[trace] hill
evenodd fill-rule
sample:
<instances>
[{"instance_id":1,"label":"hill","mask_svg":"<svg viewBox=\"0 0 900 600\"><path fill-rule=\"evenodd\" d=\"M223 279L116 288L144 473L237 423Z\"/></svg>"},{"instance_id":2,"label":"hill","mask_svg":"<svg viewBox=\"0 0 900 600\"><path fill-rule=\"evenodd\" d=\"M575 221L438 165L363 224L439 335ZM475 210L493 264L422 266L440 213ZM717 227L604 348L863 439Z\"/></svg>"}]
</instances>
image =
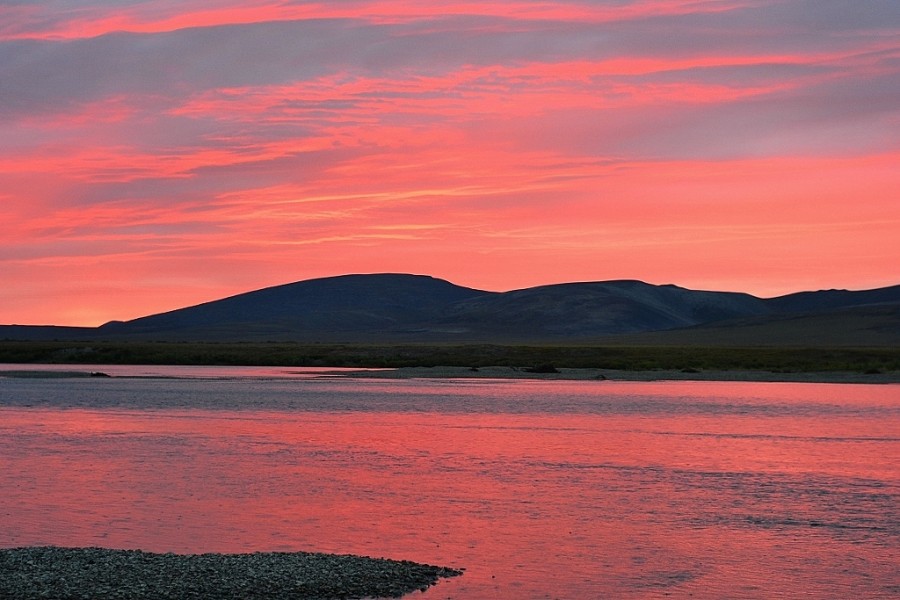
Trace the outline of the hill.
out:
<instances>
[{"instance_id":1,"label":"hill","mask_svg":"<svg viewBox=\"0 0 900 600\"><path fill-rule=\"evenodd\" d=\"M720 321L676 330L644 332L626 336L608 336L595 340L595 343L635 346L752 347L773 347L836 348L840 347L871 348L900 348L900 303L847 307L835 310L821 310L805 313L777 313L759 317Z\"/></svg>"},{"instance_id":2,"label":"hill","mask_svg":"<svg viewBox=\"0 0 900 600\"><path fill-rule=\"evenodd\" d=\"M96 333L107 338L139 338L143 339L232 341L249 340L356 341L382 335L395 336L431 320L445 308L458 302L492 294L454 285L446 281L426 276L397 274L375 274L371 275L348 275L303 281L264 289L165 313L145 317L126 322L113 322L100 327Z\"/></svg>"},{"instance_id":3,"label":"hill","mask_svg":"<svg viewBox=\"0 0 900 600\"><path fill-rule=\"evenodd\" d=\"M743 293L688 290L674 285L654 285L632 280L557 284L499 293L463 287L433 277L403 274L368 274L322 278L281 285L125 322L112 322L97 328L0 326L0 340L136 340L234 342L288 341L309 343L552 344L590 343L694 345L900 346L900 286L863 291L830 290L763 299Z\"/></svg>"},{"instance_id":4,"label":"hill","mask_svg":"<svg viewBox=\"0 0 900 600\"><path fill-rule=\"evenodd\" d=\"M575 283L544 286L474 298L454 304L440 322L474 337L492 339L504 339L521 341L583 339L611 333L629 333L672 329L741 316L767 314L767 309L763 301L747 294L693 291L671 285L657 286L638 281L621 281Z\"/></svg>"}]
</instances>

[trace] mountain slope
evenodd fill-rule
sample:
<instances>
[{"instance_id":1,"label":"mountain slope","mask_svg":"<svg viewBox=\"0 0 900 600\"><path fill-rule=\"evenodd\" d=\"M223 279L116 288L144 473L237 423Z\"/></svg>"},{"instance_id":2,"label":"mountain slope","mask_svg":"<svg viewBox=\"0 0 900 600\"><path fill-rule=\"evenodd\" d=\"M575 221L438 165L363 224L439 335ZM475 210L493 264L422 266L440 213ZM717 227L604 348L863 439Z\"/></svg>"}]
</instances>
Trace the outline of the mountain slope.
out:
<instances>
[{"instance_id":1,"label":"mountain slope","mask_svg":"<svg viewBox=\"0 0 900 600\"><path fill-rule=\"evenodd\" d=\"M731 347L760 347L783 346L806 347L889 347L900 348L900 302L846 307L833 310L821 310L803 313L777 313L766 316L720 321L677 330L643 332L614 338L608 337L594 341L601 344L612 343L629 345Z\"/></svg>"},{"instance_id":2,"label":"mountain slope","mask_svg":"<svg viewBox=\"0 0 900 600\"><path fill-rule=\"evenodd\" d=\"M186 308L125 322L109 323L99 328L99 333L105 335L147 338L160 335L165 339L192 339L225 340L346 339L352 341L375 333L406 329L409 324L429 319L444 307L455 302L492 294L459 286L427 276L396 274L374 274L370 275L348 275L303 281L264 289Z\"/></svg>"},{"instance_id":3,"label":"mountain slope","mask_svg":"<svg viewBox=\"0 0 900 600\"><path fill-rule=\"evenodd\" d=\"M784 296L768 299L764 302L776 313L797 313L829 311L845 308L888 304L900 302L900 285L888 287L861 291L835 290L824 290L812 292L801 292Z\"/></svg>"},{"instance_id":4,"label":"mountain slope","mask_svg":"<svg viewBox=\"0 0 900 600\"><path fill-rule=\"evenodd\" d=\"M494 335L522 339L551 339L584 338L601 334L622 333L679 328L733 317L765 314L769 311L762 300L746 294L693 291L671 285L657 286L638 281L619 281L564 284L538 287L470 299L456 304L440 322L470 331L480 331Z\"/></svg>"}]
</instances>

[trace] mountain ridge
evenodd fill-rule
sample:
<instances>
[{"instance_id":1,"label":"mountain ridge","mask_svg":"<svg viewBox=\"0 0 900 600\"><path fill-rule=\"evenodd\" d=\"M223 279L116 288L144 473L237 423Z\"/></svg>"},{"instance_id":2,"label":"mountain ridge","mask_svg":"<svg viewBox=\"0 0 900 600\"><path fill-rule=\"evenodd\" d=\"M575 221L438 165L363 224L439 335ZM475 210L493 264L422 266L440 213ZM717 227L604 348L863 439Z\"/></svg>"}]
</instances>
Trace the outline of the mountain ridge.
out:
<instances>
[{"instance_id":1,"label":"mountain ridge","mask_svg":"<svg viewBox=\"0 0 900 600\"><path fill-rule=\"evenodd\" d=\"M353 343L584 343L624 336L663 337L671 342L698 337L698 331L713 331L727 341L729 328L738 333L753 329L760 343L781 343L778 323L792 331L792 343L803 342L803 318L810 321L810 342L825 343L821 328L835 330L834 343L890 345L900 342L900 285L861 291L833 290L802 292L766 299L744 293L693 290L672 284L656 285L636 280L619 280L552 284L495 293L462 286L432 276L397 273L339 275L277 285L127 321L113 321L96 328L0 326L0 339L44 339L191 341L280 341ZM852 333L845 323L855 323Z\"/></svg>"}]
</instances>

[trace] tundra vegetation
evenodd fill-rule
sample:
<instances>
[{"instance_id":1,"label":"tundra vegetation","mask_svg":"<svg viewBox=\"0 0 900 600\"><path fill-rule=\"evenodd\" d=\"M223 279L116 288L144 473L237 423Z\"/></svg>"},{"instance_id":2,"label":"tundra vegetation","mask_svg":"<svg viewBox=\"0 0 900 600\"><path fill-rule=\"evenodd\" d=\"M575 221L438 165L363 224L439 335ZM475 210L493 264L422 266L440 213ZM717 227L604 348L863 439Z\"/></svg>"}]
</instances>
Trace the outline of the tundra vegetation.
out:
<instances>
[{"instance_id":1,"label":"tundra vegetation","mask_svg":"<svg viewBox=\"0 0 900 600\"><path fill-rule=\"evenodd\" d=\"M628 371L679 370L687 372L730 370L784 373L849 372L870 374L900 372L900 348L744 347L574 345L500 345L486 344L442 345L316 344L281 342L257 343L101 341L80 343L68 341L0 341L0 363L82 364L215 365L382 368L449 366L478 368L492 366L502 366L551 372L548 367L622 370Z\"/></svg>"}]
</instances>

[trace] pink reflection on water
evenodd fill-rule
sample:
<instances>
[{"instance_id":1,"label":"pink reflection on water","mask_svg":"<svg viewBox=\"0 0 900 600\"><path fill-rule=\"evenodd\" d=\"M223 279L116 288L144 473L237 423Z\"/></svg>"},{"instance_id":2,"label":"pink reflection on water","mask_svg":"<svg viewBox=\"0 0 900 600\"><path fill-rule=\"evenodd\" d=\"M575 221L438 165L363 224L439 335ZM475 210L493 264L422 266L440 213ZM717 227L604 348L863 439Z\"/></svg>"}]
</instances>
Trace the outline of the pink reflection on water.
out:
<instances>
[{"instance_id":1,"label":"pink reflection on water","mask_svg":"<svg viewBox=\"0 0 900 600\"><path fill-rule=\"evenodd\" d=\"M560 414L439 412L305 412L168 410L0 409L0 476L4 497L0 514L0 546L43 544L101 546L177 552L307 550L386 556L468 568L465 576L433 587L423 598L640 598L665 596L706 598L815 597L889 597L900 588L898 566L898 399L896 387L747 384L615 384L491 382L473 386L426 382L395 384L358 384L362 394L385 389L447 403L456 394L481 395L485 403L515 398L533 402L555 395L560 403L611 402L617 409ZM691 403L699 407L683 413L674 409Z\"/></svg>"}]
</instances>

